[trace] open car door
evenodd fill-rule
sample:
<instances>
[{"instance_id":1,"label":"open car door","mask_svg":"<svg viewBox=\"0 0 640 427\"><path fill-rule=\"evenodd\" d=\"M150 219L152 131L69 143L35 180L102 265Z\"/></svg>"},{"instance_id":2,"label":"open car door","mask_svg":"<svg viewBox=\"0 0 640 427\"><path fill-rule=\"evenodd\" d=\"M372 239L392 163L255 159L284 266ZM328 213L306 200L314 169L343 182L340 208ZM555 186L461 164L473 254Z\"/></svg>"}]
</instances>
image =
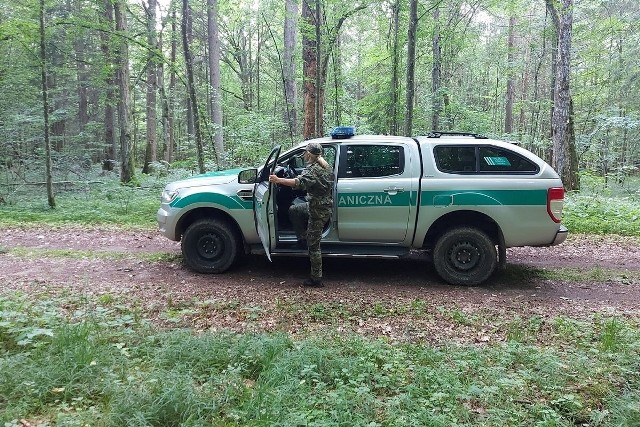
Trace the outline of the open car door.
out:
<instances>
[{"instance_id":1,"label":"open car door","mask_svg":"<svg viewBox=\"0 0 640 427\"><path fill-rule=\"evenodd\" d=\"M257 231L268 259L271 261L271 248L275 247L276 241L275 202L274 189L274 185L269 182L269 175L275 171L279 154L282 146L278 145L273 148L257 178L254 189L254 216Z\"/></svg>"}]
</instances>

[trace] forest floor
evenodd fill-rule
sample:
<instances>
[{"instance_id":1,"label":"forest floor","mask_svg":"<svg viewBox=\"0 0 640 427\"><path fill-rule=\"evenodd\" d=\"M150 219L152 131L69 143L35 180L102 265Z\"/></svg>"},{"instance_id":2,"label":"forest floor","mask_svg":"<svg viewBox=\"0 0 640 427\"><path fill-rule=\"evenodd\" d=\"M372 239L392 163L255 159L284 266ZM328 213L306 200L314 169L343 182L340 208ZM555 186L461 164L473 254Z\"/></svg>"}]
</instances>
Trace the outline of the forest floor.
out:
<instances>
[{"instance_id":1,"label":"forest floor","mask_svg":"<svg viewBox=\"0 0 640 427\"><path fill-rule=\"evenodd\" d=\"M389 260L325 259L325 287L318 289L301 288L299 283L309 274L306 258L276 258L271 263L263 256L249 256L227 273L219 275L204 275L192 272L181 264L180 243L170 241L154 232L90 228L0 228L0 294L17 291L37 297L71 295L77 298L104 296L135 305L146 317L165 326L179 325L193 327L197 330L280 331L297 334L329 327L370 336L384 336L398 340L454 341L479 343L505 339L504 324L534 317L549 322L560 315L580 320L612 315L640 319L640 239L617 236L571 235L564 244L549 248L512 248L508 250L506 271L497 273L488 283L478 287L449 286L440 280L430 264L422 259ZM168 311L181 312L180 321L167 319Z\"/></svg>"}]
</instances>

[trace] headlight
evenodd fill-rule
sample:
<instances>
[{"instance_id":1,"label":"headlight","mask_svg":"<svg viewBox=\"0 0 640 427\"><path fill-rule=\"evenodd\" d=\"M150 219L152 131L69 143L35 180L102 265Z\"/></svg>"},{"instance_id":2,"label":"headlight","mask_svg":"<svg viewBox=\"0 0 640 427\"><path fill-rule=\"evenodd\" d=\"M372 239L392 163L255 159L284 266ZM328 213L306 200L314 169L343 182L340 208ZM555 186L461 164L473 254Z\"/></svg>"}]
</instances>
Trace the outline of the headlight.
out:
<instances>
[{"instance_id":1,"label":"headlight","mask_svg":"<svg viewBox=\"0 0 640 427\"><path fill-rule=\"evenodd\" d=\"M161 202L164 203L171 203L178 196L179 192L176 190L164 190L162 193L161 198Z\"/></svg>"}]
</instances>

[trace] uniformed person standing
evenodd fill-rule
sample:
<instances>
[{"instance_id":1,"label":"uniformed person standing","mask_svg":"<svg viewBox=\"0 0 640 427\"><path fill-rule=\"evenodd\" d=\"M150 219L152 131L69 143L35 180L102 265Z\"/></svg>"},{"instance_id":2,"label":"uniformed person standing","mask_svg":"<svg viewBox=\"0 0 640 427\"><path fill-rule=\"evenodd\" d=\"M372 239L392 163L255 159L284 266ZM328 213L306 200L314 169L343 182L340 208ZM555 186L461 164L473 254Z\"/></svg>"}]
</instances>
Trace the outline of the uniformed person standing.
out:
<instances>
[{"instance_id":1,"label":"uniformed person standing","mask_svg":"<svg viewBox=\"0 0 640 427\"><path fill-rule=\"evenodd\" d=\"M270 182L307 191L306 202L291 205L289 213L299 244L303 246L305 239L307 244L311 267L311 277L303 282L303 286L314 287L322 287L322 256L320 246L321 237L324 226L330 218L333 206L333 194L334 176L332 168L322 156L323 152L321 144L311 141L306 147L303 158L307 166L303 173L295 178L280 178L272 174L269 178Z\"/></svg>"}]
</instances>

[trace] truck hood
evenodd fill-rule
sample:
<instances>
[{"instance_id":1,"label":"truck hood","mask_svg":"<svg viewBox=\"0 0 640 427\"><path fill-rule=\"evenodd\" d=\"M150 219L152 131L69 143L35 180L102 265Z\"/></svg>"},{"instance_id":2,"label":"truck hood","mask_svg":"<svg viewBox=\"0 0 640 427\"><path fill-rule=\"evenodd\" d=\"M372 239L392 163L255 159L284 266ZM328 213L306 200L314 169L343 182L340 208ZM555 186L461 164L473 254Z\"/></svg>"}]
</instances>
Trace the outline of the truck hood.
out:
<instances>
[{"instance_id":1,"label":"truck hood","mask_svg":"<svg viewBox=\"0 0 640 427\"><path fill-rule=\"evenodd\" d=\"M245 169L240 168L221 171L214 171L169 183L166 187L167 190L173 190L181 188L190 188L204 186L227 184L231 183L237 180L237 177L240 171Z\"/></svg>"}]
</instances>

